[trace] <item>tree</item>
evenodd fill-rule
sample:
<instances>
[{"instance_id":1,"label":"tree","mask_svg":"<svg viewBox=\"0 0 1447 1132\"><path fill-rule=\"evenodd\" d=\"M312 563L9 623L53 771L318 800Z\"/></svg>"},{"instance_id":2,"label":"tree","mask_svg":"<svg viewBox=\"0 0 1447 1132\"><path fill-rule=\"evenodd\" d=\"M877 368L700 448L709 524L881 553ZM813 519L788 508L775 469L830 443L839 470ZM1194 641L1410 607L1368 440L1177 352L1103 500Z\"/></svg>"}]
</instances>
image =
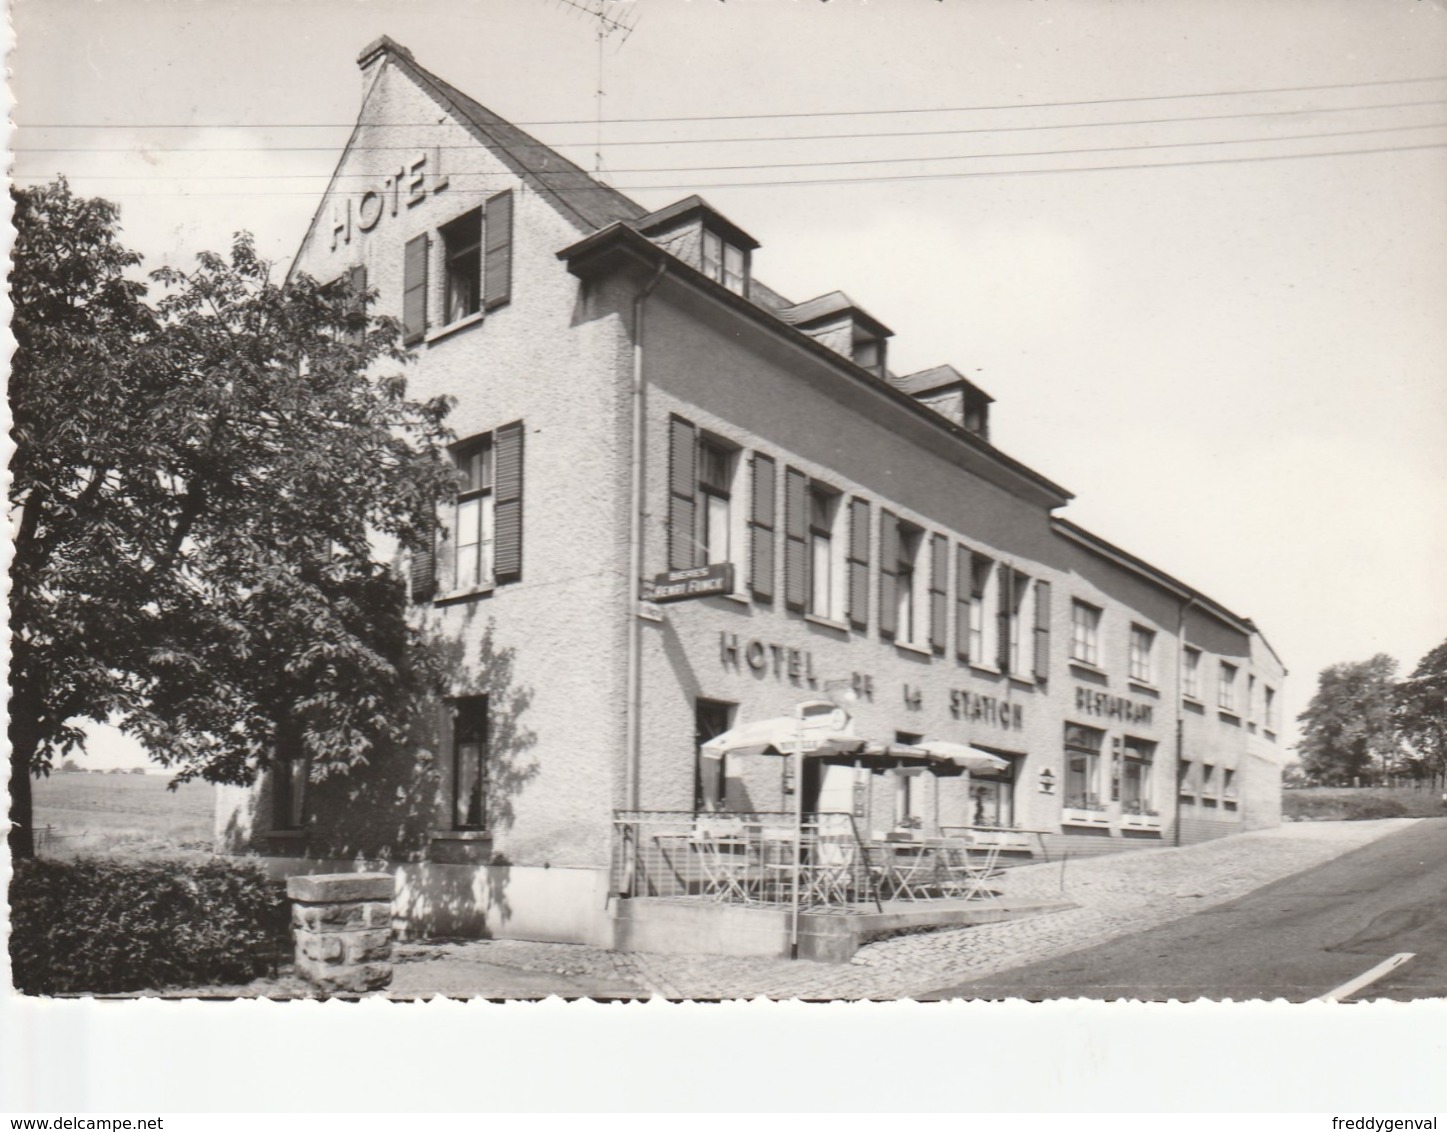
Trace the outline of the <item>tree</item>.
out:
<instances>
[{"instance_id":1,"label":"tree","mask_svg":"<svg viewBox=\"0 0 1447 1132\"><path fill-rule=\"evenodd\" d=\"M1397 661L1380 653L1367 661L1337 664L1320 672L1318 689L1306 709L1298 718L1304 728L1299 750L1305 770L1312 779L1323 784L1351 785L1357 780L1369 782L1389 773L1400 750L1393 718L1393 690Z\"/></svg>"},{"instance_id":2,"label":"tree","mask_svg":"<svg viewBox=\"0 0 1447 1132\"><path fill-rule=\"evenodd\" d=\"M152 276L167 292L151 307L143 284L126 277L140 259L118 243L115 205L75 197L63 182L15 192L14 310L12 510L17 529L12 567L11 848L17 858L32 854L30 776L48 773L56 758L83 747L83 720L114 722L185 779L247 784L282 744L311 758L316 778L355 764L399 732L426 671L411 662L415 640L405 621L400 583L377 548L429 539L436 522L434 502L452 475L440 455L447 401L411 402L400 374L372 375L380 363L403 361L396 323L373 317L343 280L324 285L303 276L276 285L243 232L227 258L203 253L194 272L163 269Z\"/></svg>"},{"instance_id":3,"label":"tree","mask_svg":"<svg viewBox=\"0 0 1447 1132\"><path fill-rule=\"evenodd\" d=\"M1423 775L1430 775L1447 786L1447 640L1426 654L1411 675L1397 685L1395 693L1395 715L1399 734L1412 752L1413 761Z\"/></svg>"}]
</instances>

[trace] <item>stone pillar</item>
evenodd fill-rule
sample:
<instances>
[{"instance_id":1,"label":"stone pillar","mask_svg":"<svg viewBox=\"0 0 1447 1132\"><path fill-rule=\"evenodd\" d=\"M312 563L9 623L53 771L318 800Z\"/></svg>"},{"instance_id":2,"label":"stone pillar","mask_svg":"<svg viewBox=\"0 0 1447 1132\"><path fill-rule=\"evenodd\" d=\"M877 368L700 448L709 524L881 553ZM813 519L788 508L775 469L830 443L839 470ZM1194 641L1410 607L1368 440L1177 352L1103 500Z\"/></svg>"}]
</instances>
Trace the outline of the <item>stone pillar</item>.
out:
<instances>
[{"instance_id":1,"label":"stone pillar","mask_svg":"<svg viewBox=\"0 0 1447 1132\"><path fill-rule=\"evenodd\" d=\"M287 896L293 901L292 916L297 971L322 990L360 992L384 988L392 979L391 957L393 878L384 873L348 873L292 876L287 881Z\"/></svg>"}]
</instances>

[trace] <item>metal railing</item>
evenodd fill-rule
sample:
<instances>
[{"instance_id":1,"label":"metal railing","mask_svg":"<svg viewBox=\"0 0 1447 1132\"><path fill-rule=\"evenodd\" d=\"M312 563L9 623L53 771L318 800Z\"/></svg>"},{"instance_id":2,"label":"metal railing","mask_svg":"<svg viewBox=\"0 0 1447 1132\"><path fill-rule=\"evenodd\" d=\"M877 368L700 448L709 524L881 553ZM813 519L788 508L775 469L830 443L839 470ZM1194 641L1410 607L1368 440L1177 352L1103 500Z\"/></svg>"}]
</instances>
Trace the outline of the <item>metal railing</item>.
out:
<instances>
[{"instance_id":1,"label":"metal railing","mask_svg":"<svg viewBox=\"0 0 1447 1132\"><path fill-rule=\"evenodd\" d=\"M800 818L789 812L696 813L689 811L616 811L611 890L624 897L688 897L730 904L846 911L860 905L879 908L880 892L872 862L851 815L844 813L809 813Z\"/></svg>"}]
</instances>

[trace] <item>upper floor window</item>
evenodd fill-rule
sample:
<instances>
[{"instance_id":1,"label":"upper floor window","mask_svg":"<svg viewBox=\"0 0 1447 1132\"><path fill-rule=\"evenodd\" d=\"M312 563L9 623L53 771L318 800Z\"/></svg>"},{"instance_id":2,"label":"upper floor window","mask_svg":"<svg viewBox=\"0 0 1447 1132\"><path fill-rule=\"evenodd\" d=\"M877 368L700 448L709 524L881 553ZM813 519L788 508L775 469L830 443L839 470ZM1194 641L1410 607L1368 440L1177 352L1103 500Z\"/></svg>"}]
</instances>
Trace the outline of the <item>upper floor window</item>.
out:
<instances>
[{"instance_id":1,"label":"upper floor window","mask_svg":"<svg viewBox=\"0 0 1447 1132\"><path fill-rule=\"evenodd\" d=\"M493 492L494 467L492 438L488 436L466 444L453 452L459 475L454 518L455 544L455 588L462 589L491 585L494 579L495 504Z\"/></svg>"},{"instance_id":2,"label":"upper floor window","mask_svg":"<svg viewBox=\"0 0 1447 1132\"><path fill-rule=\"evenodd\" d=\"M732 524L732 487L737 453L710 438L701 438L698 448L699 537L702 565L731 562Z\"/></svg>"},{"instance_id":3,"label":"upper floor window","mask_svg":"<svg viewBox=\"0 0 1447 1132\"><path fill-rule=\"evenodd\" d=\"M1263 685L1264 727L1269 731L1276 731L1278 722L1277 717L1276 691L1268 685Z\"/></svg>"},{"instance_id":4,"label":"upper floor window","mask_svg":"<svg viewBox=\"0 0 1447 1132\"><path fill-rule=\"evenodd\" d=\"M988 602L994 591L994 562L981 554L969 554L969 579L961 578L961 582L968 585L969 600L968 623L968 646L967 655L970 663L979 666L988 665L995 651L992 639L991 620L987 614Z\"/></svg>"},{"instance_id":5,"label":"upper floor window","mask_svg":"<svg viewBox=\"0 0 1447 1132\"><path fill-rule=\"evenodd\" d=\"M1099 630L1102 611L1097 607L1077 599L1072 602L1072 630L1071 653L1072 658L1097 667L1100 663Z\"/></svg>"},{"instance_id":6,"label":"upper floor window","mask_svg":"<svg viewBox=\"0 0 1447 1132\"><path fill-rule=\"evenodd\" d=\"M1222 660L1220 667L1218 690L1218 705L1221 710L1234 713L1237 709L1236 682L1238 668L1234 665Z\"/></svg>"},{"instance_id":7,"label":"upper floor window","mask_svg":"<svg viewBox=\"0 0 1447 1132\"><path fill-rule=\"evenodd\" d=\"M475 209L441 227L435 237L441 248L441 265L432 263L434 238L425 231L407 242L404 249L402 318L405 345L422 343L431 325L437 325L437 314L429 314L431 282L439 265L443 273L441 325L445 326L483 310L490 311L508 303L511 295L513 224L512 194L510 190L490 196L481 209Z\"/></svg>"},{"instance_id":8,"label":"upper floor window","mask_svg":"<svg viewBox=\"0 0 1447 1132\"><path fill-rule=\"evenodd\" d=\"M444 292L443 307L447 324L477 313L481 309L482 259L482 210L475 209L446 225L440 231L443 247L444 273Z\"/></svg>"},{"instance_id":9,"label":"upper floor window","mask_svg":"<svg viewBox=\"0 0 1447 1132\"><path fill-rule=\"evenodd\" d=\"M725 241L713 231L706 228L702 231L701 261L703 273L735 293L744 295L746 286L746 258L743 250Z\"/></svg>"},{"instance_id":10,"label":"upper floor window","mask_svg":"<svg viewBox=\"0 0 1447 1132\"><path fill-rule=\"evenodd\" d=\"M1001 670L1013 674L1023 676L1026 670L1023 664L1023 635L1022 612L1032 583L1029 577L1006 566L1001 566L998 572L1000 615L1000 653L999 660Z\"/></svg>"},{"instance_id":11,"label":"upper floor window","mask_svg":"<svg viewBox=\"0 0 1447 1132\"><path fill-rule=\"evenodd\" d=\"M457 471L457 490L449 505L441 553L435 540L410 549L410 588L412 601L430 601L441 587L443 597L458 596L522 577L523 424L519 421L468 439L454 446L450 453Z\"/></svg>"},{"instance_id":12,"label":"upper floor window","mask_svg":"<svg viewBox=\"0 0 1447 1132\"><path fill-rule=\"evenodd\" d=\"M736 561L743 541L739 509L733 505L742 490L735 485L741 463L738 449L723 438L701 432L693 423L678 417L670 418L668 487L667 562L668 570L681 570Z\"/></svg>"},{"instance_id":13,"label":"upper floor window","mask_svg":"<svg viewBox=\"0 0 1447 1132\"><path fill-rule=\"evenodd\" d=\"M1200 683L1200 670L1201 650L1190 646L1184 646L1182 660L1182 696L1194 699L1199 699L1201 694Z\"/></svg>"},{"instance_id":14,"label":"upper floor window","mask_svg":"<svg viewBox=\"0 0 1447 1132\"><path fill-rule=\"evenodd\" d=\"M817 616L834 620L843 620L843 574L837 552L839 547L833 533L840 514L839 495L812 481L808 490L808 519L809 611Z\"/></svg>"},{"instance_id":15,"label":"upper floor window","mask_svg":"<svg viewBox=\"0 0 1447 1132\"><path fill-rule=\"evenodd\" d=\"M896 607L897 641L907 644L919 644L923 636L920 630L921 609L919 572L918 568L923 532L918 528L901 522L899 526L895 593Z\"/></svg>"},{"instance_id":16,"label":"upper floor window","mask_svg":"<svg viewBox=\"0 0 1447 1132\"><path fill-rule=\"evenodd\" d=\"M1149 684L1155 682L1153 651L1156 633L1142 626L1133 624L1130 629L1129 674L1131 679Z\"/></svg>"}]
</instances>

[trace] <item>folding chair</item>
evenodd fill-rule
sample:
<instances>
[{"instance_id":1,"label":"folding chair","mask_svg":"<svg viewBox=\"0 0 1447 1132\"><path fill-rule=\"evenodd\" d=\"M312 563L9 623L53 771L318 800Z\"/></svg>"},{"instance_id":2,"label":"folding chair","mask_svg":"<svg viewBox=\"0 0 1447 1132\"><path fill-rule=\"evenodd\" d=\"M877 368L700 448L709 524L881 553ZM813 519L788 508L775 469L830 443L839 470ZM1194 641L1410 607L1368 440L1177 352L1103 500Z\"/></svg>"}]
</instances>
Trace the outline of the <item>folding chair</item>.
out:
<instances>
[{"instance_id":1,"label":"folding chair","mask_svg":"<svg viewBox=\"0 0 1447 1132\"><path fill-rule=\"evenodd\" d=\"M997 865L1001 845L995 843L985 848L983 855L975 856L970 848L961 849L958 864L951 870L960 896L964 899L996 900L997 895L990 883L1002 875L1003 871Z\"/></svg>"}]
</instances>

